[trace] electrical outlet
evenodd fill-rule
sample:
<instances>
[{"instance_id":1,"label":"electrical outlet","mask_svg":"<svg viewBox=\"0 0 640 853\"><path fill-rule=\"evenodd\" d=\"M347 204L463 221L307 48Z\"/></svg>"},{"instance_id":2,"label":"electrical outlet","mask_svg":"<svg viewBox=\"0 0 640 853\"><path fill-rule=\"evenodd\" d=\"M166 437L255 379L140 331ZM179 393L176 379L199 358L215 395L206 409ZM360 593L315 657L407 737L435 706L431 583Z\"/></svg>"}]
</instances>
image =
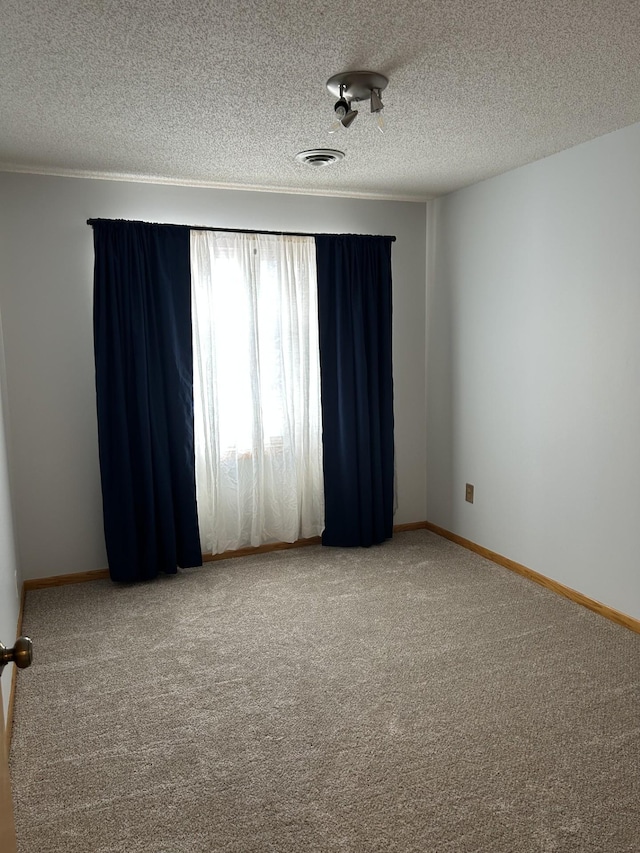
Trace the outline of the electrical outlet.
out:
<instances>
[{"instance_id":1,"label":"electrical outlet","mask_svg":"<svg viewBox=\"0 0 640 853\"><path fill-rule=\"evenodd\" d=\"M474 485L467 483L465 493L465 500L470 503L474 503Z\"/></svg>"}]
</instances>

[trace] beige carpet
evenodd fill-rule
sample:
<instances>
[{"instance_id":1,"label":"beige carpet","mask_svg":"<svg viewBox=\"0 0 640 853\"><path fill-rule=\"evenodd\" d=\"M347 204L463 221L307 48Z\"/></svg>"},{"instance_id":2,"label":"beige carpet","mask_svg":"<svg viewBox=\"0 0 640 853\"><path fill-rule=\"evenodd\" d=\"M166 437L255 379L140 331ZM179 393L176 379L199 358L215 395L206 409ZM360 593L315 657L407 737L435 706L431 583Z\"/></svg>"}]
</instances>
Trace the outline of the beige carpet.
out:
<instances>
[{"instance_id":1,"label":"beige carpet","mask_svg":"<svg viewBox=\"0 0 640 853\"><path fill-rule=\"evenodd\" d=\"M126 588L103 581L28 593L23 629L35 643L35 665L19 677L12 759L20 853L189 853L198 851L303 853L307 851L513 853L583 851L609 853L640 851L640 637L426 531L401 534L384 546L366 550L309 548L221 562L149 584Z\"/></svg>"}]
</instances>

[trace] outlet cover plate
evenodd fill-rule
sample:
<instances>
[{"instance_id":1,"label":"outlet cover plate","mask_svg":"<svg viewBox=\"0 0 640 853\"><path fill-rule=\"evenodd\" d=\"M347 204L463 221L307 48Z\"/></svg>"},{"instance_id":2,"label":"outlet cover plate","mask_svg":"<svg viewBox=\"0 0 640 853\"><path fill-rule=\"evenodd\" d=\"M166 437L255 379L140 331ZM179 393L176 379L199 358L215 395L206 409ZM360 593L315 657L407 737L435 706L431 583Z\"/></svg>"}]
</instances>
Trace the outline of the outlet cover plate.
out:
<instances>
[{"instance_id":1,"label":"outlet cover plate","mask_svg":"<svg viewBox=\"0 0 640 853\"><path fill-rule=\"evenodd\" d=\"M465 500L470 503L474 503L474 485L467 483L465 493Z\"/></svg>"}]
</instances>

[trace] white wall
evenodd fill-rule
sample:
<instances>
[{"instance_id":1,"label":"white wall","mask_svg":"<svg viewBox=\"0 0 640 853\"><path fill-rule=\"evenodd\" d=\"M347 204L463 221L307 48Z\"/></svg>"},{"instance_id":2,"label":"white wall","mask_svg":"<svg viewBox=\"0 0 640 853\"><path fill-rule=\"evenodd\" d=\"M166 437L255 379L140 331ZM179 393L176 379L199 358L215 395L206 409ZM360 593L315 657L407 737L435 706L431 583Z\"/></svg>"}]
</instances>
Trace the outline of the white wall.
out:
<instances>
[{"instance_id":1,"label":"white wall","mask_svg":"<svg viewBox=\"0 0 640 853\"><path fill-rule=\"evenodd\" d=\"M429 520L632 616L640 619L640 554L637 531L640 525L640 125L636 125L432 202L428 211L427 393L428 397L428 516ZM475 504L464 503L465 481L476 485Z\"/></svg>"},{"instance_id":2,"label":"white wall","mask_svg":"<svg viewBox=\"0 0 640 853\"><path fill-rule=\"evenodd\" d=\"M10 495L10 489L5 427L6 407L4 356L2 337L2 325L0 320L0 641L8 647L12 646L16 637L16 630L19 611L18 572L14 540L13 519ZM3 700L3 719L7 721L7 714L13 663L4 668L1 680L1 689Z\"/></svg>"},{"instance_id":3,"label":"white wall","mask_svg":"<svg viewBox=\"0 0 640 853\"><path fill-rule=\"evenodd\" d=\"M4 319L16 526L23 578L34 578L106 567L98 465L92 327L92 233L86 218L119 218L213 226L297 231L395 234L398 238L393 247L395 395L399 506L396 523L423 520L426 512L425 381L425 204L243 192L44 176L0 174L0 228L6 247L0 284L0 303Z\"/></svg>"}]
</instances>

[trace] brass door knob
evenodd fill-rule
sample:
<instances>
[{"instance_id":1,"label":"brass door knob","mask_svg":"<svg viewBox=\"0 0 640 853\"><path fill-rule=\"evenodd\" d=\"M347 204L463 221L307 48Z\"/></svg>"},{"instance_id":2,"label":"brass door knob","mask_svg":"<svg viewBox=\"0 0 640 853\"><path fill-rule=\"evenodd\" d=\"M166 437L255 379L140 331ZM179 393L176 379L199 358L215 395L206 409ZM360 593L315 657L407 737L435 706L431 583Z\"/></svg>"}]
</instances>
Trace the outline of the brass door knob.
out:
<instances>
[{"instance_id":1,"label":"brass door knob","mask_svg":"<svg viewBox=\"0 0 640 853\"><path fill-rule=\"evenodd\" d=\"M12 649L8 649L0 642L0 675L4 666L11 662L15 663L16 667L22 669L31 666L33 655L33 645L30 638L23 636L16 640L14 647Z\"/></svg>"}]
</instances>

